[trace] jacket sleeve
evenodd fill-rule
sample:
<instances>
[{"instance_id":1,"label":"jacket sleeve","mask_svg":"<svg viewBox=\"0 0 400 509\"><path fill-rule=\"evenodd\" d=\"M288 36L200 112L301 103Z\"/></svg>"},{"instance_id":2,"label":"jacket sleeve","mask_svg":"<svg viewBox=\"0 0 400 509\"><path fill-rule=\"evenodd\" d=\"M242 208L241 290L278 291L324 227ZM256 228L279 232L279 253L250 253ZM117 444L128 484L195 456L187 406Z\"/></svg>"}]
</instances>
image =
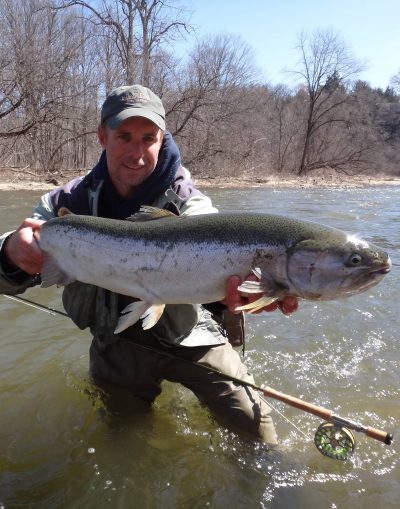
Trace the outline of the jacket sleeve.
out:
<instances>
[{"instance_id":1,"label":"jacket sleeve","mask_svg":"<svg viewBox=\"0 0 400 509\"><path fill-rule=\"evenodd\" d=\"M32 218L46 221L56 216L50 197L50 193L45 193L40 199L36 206L33 210L32 214Z\"/></svg>"},{"instance_id":2,"label":"jacket sleeve","mask_svg":"<svg viewBox=\"0 0 400 509\"><path fill-rule=\"evenodd\" d=\"M0 236L0 293L13 295L23 293L28 288L36 285L40 283L40 277L37 275L32 276L19 269L12 271L10 271L5 262L3 249L6 241L13 232L12 230ZM31 217L35 219L47 220L54 216L54 212L49 197L49 192L48 194L43 195L37 205L33 210Z\"/></svg>"},{"instance_id":3,"label":"jacket sleeve","mask_svg":"<svg viewBox=\"0 0 400 509\"><path fill-rule=\"evenodd\" d=\"M213 206L211 200L208 196L202 195L197 195L190 198L184 203L180 209L180 215L193 215L208 214L217 213L218 209Z\"/></svg>"},{"instance_id":4,"label":"jacket sleeve","mask_svg":"<svg viewBox=\"0 0 400 509\"><path fill-rule=\"evenodd\" d=\"M182 202L179 208L180 215L195 215L217 213L218 209L214 207L210 198L202 193L196 186L192 179L190 172L187 168L180 166L179 175L175 184L175 192L182 198Z\"/></svg>"}]
</instances>

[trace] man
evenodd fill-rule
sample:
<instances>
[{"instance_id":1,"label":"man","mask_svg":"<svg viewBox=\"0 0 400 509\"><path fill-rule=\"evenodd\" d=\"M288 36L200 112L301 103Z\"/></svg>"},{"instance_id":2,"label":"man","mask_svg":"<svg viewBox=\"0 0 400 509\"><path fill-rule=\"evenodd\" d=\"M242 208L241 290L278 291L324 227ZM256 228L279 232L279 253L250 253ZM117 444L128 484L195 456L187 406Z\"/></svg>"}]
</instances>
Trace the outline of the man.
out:
<instances>
[{"instance_id":1,"label":"man","mask_svg":"<svg viewBox=\"0 0 400 509\"><path fill-rule=\"evenodd\" d=\"M189 361L203 363L230 375L252 382L252 378L225 336L234 336L231 341L236 342L242 326L241 315L234 313L234 309L245 302L237 290L241 278L233 275L227 283L227 294L224 302L209 306L191 305L167 305L159 323L145 332L139 322L116 336L113 332L121 310L133 300L92 285L76 282L65 287L63 294L64 307L75 324L82 329L89 327L93 336L90 352L90 369L93 379L103 385L128 388L133 395L151 403L161 391L162 379L181 383L187 387L221 419L232 427L244 431L265 442L275 444L276 437L268 406L256 392L223 379L217 375L193 366ZM40 282L43 255L35 239L42 222L56 216L60 207L66 207L74 213L96 215L123 220L138 211L143 204L167 209L181 215L217 213L209 198L196 189L187 170L181 166L179 151L172 137L165 129L165 113L161 100L150 90L139 85L118 87L106 99L102 107L98 138L104 150L97 165L85 176L76 179L42 197L31 218L27 218L16 231L4 235L0 240L0 293L16 294ZM296 309L298 300L287 298L280 305L282 311L288 313Z\"/></svg>"}]
</instances>

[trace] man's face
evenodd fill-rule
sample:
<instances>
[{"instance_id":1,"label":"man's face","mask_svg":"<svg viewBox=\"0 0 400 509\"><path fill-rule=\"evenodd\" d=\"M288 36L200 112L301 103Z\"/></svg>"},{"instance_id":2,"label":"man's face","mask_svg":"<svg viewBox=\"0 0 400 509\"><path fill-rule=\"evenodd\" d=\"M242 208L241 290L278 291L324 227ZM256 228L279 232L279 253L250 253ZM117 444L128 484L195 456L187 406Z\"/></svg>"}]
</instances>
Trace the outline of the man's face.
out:
<instances>
[{"instance_id":1,"label":"man's face","mask_svg":"<svg viewBox=\"0 0 400 509\"><path fill-rule=\"evenodd\" d=\"M99 126L98 131L98 136L100 144L106 151L108 169L111 180L116 189L122 197L128 197L132 195L139 184L141 184L154 170L158 160L158 156L163 139L163 133L156 125L146 118L140 117L131 117L121 123L119 127L114 130L107 127Z\"/></svg>"}]
</instances>

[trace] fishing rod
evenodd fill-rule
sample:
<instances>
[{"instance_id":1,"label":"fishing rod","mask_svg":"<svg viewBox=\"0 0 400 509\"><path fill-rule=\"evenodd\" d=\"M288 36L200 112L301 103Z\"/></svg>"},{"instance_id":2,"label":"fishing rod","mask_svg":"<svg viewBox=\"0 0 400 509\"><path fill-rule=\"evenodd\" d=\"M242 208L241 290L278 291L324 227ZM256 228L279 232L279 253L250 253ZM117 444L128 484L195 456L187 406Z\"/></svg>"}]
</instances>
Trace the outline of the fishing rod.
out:
<instances>
[{"instance_id":1,"label":"fishing rod","mask_svg":"<svg viewBox=\"0 0 400 509\"><path fill-rule=\"evenodd\" d=\"M155 347L132 341L136 346L192 365L199 368L216 374L222 378L262 393L265 397L269 397L285 403L291 406L324 419L315 433L314 442L319 451L324 455L334 459L345 460L353 453L356 445L355 437L351 430L362 433L371 438L391 446L393 439L392 434L336 415L333 411L307 402L301 399L285 394L267 386L261 387L233 376L224 373L213 367L186 359L175 354ZM66 313L53 309L20 297L2 294L10 299L49 313L68 317Z\"/></svg>"},{"instance_id":2,"label":"fishing rod","mask_svg":"<svg viewBox=\"0 0 400 509\"><path fill-rule=\"evenodd\" d=\"M51 308L18 296L14 296L10 295L2 294L3 296L4 297L14 301L22 303L28 306L45 312L52 315L56 315L58 314L69 318L68 314L58 310Z\"/></svg>"},{"instance_id":3,"label":"fishing rod","mask_svg":"<svg viewBox=\"0 0 400 509\"><path fill-rule=\"evenodd\" d=\"M201 369L214 373L225 379L243 386L249 387L263 394L264 396L273 398L325 420L318 428L315 434L314 442L318 449L323 455L336 459L346 460L353 453L356 443L354 435L350 430L364 433L369 437L382 442L389 446L393 440L393 435L388 433L339 416L332 411L278 391L268 386L261 387L233 376L224 373L213 367L197 362L190 361L175 354L133 341L135 345L147 350L179 360L190 364Z\"/></svg>"}]
</instances>

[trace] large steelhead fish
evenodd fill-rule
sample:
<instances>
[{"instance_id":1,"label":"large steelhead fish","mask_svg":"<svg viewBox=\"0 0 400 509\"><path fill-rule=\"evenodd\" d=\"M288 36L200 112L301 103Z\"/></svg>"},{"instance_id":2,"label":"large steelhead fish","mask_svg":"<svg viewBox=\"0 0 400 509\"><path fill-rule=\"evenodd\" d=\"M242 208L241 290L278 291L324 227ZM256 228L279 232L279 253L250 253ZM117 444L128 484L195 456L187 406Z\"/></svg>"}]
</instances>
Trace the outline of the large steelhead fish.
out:
<instances>
[{"instance_id":1,"label":"large steelhead fish","mask_svg":"<svg viewBox=\"0 0 400 509\"><path fill-rule=\"evenodd\" d=\"M231 275L239 275L243 280L252 270L258 277L258 281L244 281L239 289L246 293L263 293L263 297L256 302L240 308L251 312L287 295L314 300L326 300L346 297L365 291L379 282L391 268L389 255L376 246L340 230L314 223L273 215L250 213L225 213L179 217L150 207L144 207L139 213L123 221L90 216L68 215L52 219L42 225L38 240L45 257L42 274L42 286L66 285L76 280L140 299L125 309L117 326L116 334L143 318L143 328L150 328L158 321L166 304L192 303L197 304L219 301L224 298L226 281Z\"/></svg>"}]
</instances>

